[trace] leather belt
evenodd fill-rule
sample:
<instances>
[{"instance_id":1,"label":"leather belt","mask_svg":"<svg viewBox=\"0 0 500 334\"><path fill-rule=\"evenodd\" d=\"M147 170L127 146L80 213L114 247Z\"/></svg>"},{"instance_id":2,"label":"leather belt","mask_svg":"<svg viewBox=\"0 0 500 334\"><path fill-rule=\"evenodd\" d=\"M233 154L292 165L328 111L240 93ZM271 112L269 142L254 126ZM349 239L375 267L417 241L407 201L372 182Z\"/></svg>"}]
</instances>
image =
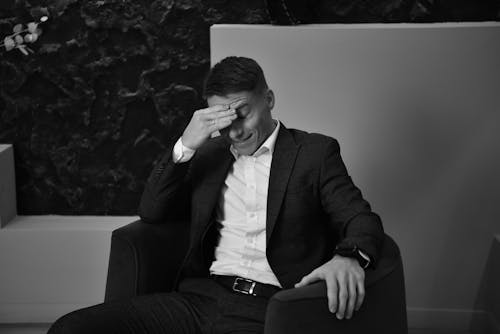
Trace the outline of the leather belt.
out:
<instances>
[{"instance_id":1,"label":"leather belt","mask_svg":"<svg viewBox=\"0 0 500 334\"><path fill-rule=\"evenodd\" d=\"M254 296L258 296L265 297L269 298L277 292L283 290L280 287L273 285L261 283L253 280L241 277L235 276L221 275L217 275L211 274L211 277L216 281L230 290L240 293Z\"/></svg>"}]
</instances>

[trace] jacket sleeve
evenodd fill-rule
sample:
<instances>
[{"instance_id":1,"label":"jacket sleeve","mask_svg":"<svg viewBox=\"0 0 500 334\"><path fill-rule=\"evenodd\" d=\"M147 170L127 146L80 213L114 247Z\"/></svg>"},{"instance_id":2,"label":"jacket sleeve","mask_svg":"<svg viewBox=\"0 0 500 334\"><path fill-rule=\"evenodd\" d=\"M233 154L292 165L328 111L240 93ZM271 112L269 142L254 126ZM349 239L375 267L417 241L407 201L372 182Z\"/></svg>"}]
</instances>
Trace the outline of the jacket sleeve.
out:
<instances>
[{"instance_id":1,"label":"jacket sleeve","mask_svg":"<svg viewBox=\"0 0 500 334\"><path fill-rule=\"evenodd\" d=\"M140 202L138 213L142 221L148 223L159 223L166 222L174 218L179 219L188 219L190 211L190 193L191 189L190 182L190 173L192 158L190 161L182 163L173 163L172 156L173 145L168 148L166 153L156 165L147 180Z\"/></svg>"},{"instance_id":2,"label":"jacket sleeve","mask_svg":"<svg viewBox=\"0 0 500 334\"><path fill-rule=\"evenodd\" d=\"M383 226L379 216L376 213L372 212L369 204L363 197L360 190L356 187L348 173L344 163L340 154L340 148L338 142L330 137L324 153L319 177L322 206L327 213L333 229L339 233L340 239L337 246L344 247L349 247L356 246L371 258L369 267L375 268L384 236Z\"/></svg>"}]
</instances>

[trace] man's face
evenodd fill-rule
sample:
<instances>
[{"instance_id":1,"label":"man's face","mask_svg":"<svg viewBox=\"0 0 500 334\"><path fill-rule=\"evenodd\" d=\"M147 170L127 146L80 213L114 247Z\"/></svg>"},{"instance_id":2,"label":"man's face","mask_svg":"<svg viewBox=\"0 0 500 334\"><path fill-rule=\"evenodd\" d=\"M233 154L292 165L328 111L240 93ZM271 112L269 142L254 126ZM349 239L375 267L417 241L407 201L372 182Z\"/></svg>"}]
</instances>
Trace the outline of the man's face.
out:
<instances>
[{"instance_id":1,"label":"man's face","mask_svg":"<svg viewBox=\"0 0 500 334\"><path fill-rule=\"evenodd\" d=\"M214 95L207 98L207 102L209 107L217 105L228 105L236 110L238 118L234 120L230 126L220 131L222 135L228 139L239 154L244 155L252 155L272 132L274 128L274 123L271 116L271 110L274 105L274 94L270 89L260 94L247 91L229 94L225 96Z\"/></svg>"}]
</instances>

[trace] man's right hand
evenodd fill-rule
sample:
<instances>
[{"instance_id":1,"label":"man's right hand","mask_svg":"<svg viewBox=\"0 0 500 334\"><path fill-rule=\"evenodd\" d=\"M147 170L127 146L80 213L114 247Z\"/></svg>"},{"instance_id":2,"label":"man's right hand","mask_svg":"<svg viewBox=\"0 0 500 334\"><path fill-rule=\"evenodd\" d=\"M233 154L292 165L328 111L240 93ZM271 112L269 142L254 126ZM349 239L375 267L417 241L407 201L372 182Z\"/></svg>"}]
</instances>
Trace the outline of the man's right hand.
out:
<instances>
[{"instance_id":1,"label":"man's right hand","mask_svg":"<svg viewBox=\"0 0 500 334\"><path fill-rule=\"evenodd\" d=\"M236 110L228 105L215 105L215 106L195 111L191 119L182 136L182 141L183 145L191 149L196 150L208 139L213 132L219 131L229 126L237 117Z\"/></svg>"}]
</instances>

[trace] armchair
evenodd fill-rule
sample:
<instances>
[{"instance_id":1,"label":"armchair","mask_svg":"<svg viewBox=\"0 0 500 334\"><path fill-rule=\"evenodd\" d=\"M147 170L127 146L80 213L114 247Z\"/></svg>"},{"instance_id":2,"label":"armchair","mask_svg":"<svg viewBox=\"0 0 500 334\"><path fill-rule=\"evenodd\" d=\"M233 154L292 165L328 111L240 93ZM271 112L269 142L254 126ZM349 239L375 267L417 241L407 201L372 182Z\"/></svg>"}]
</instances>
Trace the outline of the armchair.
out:
<instances>
[{"instance_id":1,"label":"armchair","mask_svg":"<svg viewBox=\"0 0 500 334\"><path fill-rule=\"evenodd\" d=\"M270 298L267 310L265 325L265 334L324 333L343 333L347 334L364 333L402 334L407 332L407 322L403 268L399 248L390 236L386 235L380 259L376 270L367 270L365 279L366 293L365 300L360 310L356 312L351 320L339 320L327 309L326 284L322 281L307 286L280 291ZM139 220L113 231L105 296L105 301L117 300L154 292L172 291L176 273L186 252L189 238L189 223L181 221L158 225L146 224Z\"/></svg>"}]
</instances>

